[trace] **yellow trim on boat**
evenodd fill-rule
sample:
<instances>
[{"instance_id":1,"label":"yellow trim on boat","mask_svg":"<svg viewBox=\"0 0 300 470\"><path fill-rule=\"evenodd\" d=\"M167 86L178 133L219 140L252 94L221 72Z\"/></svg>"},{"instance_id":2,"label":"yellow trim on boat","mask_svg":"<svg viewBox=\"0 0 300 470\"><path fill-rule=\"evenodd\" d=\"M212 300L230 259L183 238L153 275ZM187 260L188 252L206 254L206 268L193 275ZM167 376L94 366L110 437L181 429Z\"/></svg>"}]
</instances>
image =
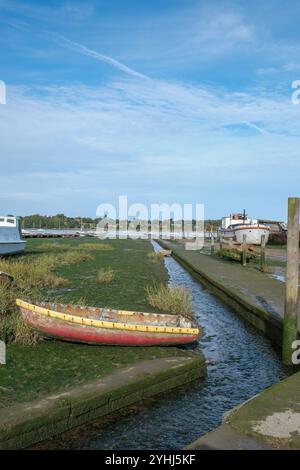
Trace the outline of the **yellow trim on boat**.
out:
<instances>
[{"instance_id":1,"label":"yellow trim on boat","mask_svg":"<svg viewBox=\"0 0 300 470\"><path fill-rule=\"evenodd\" d=\"M184 334L199 335L199 328L194 328L167 327L148 325L150 326L139 325L133 325L117 322L111 322L91 319L58 312L46 308L31 304L20 299L16 299L16 304L20 307L38 314L65 321L82 325L112 329L147 332L161 333L180 334ZM126 312L126 314L130 314L132 315L136 312ZM121 311L123 315L126 311Z\"/></svg>"}]
</instances>

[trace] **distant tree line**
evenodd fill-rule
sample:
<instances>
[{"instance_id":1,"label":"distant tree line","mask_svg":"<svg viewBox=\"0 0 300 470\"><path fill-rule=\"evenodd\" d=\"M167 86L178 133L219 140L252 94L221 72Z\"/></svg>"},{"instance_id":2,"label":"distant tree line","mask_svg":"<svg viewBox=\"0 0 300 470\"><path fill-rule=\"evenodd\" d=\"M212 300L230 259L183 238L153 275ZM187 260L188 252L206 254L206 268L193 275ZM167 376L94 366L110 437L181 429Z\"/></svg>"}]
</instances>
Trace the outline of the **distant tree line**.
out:
<instances>
[{"instance_id":1,"label":"distant tree line","mask_svg":"<svg viewBox=\"0 0 300 470\"><path fill-rule=\"evenodd\" d=\"M95 228L99 220L88 217L69 217L62 214L58 214L51 216L37 214L30 215L21 217L22 225L23 229L60 229L69 229L80 228L83 226L90 229Z\"/></svg>"},{"instance_id":2,"label":"distant tree line","mask_svg":"<svg viewBox=\"0 0 300 470\"><path fill-rule=\"evenodd\" d=\"M30 215L21 217L23 229L80 229L81 227L85 229L96 229L97 224L102 218L79 217L69 217L63 214L58 214L51 216L37 214ZM205 231L216 230L221 224L221 220L209 220L211 219L205 221ZM173 219L171 219L170 222L171 230L174 225ZM196 225L196 220L193 220L193 229ZM148 223L150 229L151 224L150 219ZM159 221L159 225L162 226L162 221ZM117 227L119 222L117 219Z\"/></svg>"}]
</instances>

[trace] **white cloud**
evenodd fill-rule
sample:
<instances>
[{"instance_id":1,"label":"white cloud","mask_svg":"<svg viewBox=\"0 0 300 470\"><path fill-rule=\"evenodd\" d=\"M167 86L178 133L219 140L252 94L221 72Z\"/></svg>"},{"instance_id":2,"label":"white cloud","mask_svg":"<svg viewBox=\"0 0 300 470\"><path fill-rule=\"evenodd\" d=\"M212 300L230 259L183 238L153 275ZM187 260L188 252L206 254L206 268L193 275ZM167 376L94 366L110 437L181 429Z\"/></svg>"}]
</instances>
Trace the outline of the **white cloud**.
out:
<instances>
[{"instance_id":1,"label":"white cloud","mask_svg":"<svg viewBox=\"0 0 300 470\"><path fill-rule=\"evenodd\" d=\"M36 195L41 194L51 206L61 201L67 208L82 203L81 198L82 193L91 213L101 197L123 193L137 194L142 202L150 193L165 198L177 193L175 188L182 187L182 198L193 198L197 192L210 191L216 183L220 192L233 183L236 192L250 177L254 183L253 190L259 194L261 184L263 188L277 186L285 173L291 185L300 169L297 149L300 143L299 109L284 96L270 94L222 93L218 90L162 81L143 81L130 79L97 88L83 86L51 87L40 89L8 88L8 104L0 109L1 166L0 184L2 196L11 194L15 201L17 193L21 199L31 202L27 207L35 207L39 202ZM245 125L259 131L253 135L229 131L231 126L236 127Z\"/></svg>"}]
</instances>

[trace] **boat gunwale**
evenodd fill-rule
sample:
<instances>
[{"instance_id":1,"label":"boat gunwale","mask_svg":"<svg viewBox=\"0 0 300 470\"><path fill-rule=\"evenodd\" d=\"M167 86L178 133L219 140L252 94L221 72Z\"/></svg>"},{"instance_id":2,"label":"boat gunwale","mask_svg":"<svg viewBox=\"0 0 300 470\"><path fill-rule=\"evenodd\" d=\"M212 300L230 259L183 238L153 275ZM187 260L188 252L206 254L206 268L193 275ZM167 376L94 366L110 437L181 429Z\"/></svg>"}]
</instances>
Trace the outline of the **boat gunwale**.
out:
<instances>
[{"instance_id":1,"label":"boat gunwale","mask_svg":"<svg viewBox=\"0 0 300 470\"><path fill-rule=\"evenodd\" d=\"M256 230L263 230L270 231L270 229L269 227L260 225L260 226L251 225L243 224L236 224L236 228L234 225L226 228L220 228L220 231L224 231L224 232L228 231L247 230L251 229Z\"/></svg>"},{"instance_id":2,"label":"boat gunwale","mask_svg":"<svg viewBox=\"0 0 300 470\"><path fill-rule=\"evenodd\" d=\"M16 299L16 303L20 308L51 318L57 319L66 322L68 322L86 326L90 326L98 328L123 330L141 332L176 334L200 335L200 329L196 328L161 326L150 325L146 326L139 324L129 324L116 321L112 321L96 320L59 312L24 301L20 299ZM131 311L127 312L122 310L114 310L124 315L129 314L140 313ZM165 315L163 314L152 314L155 315Z\"/></svg>"}]
</instances>

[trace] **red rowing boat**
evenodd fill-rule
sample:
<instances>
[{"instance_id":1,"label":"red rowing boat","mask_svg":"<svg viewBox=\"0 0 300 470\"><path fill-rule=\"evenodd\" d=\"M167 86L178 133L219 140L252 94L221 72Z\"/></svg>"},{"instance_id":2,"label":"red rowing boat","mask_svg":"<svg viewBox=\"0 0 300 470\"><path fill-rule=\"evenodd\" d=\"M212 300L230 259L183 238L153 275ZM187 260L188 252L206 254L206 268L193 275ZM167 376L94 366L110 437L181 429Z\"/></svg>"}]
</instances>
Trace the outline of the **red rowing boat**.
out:
<instances>
[{"instance_id":1,"label":"red rowing boat","mask_svg":"<svg viewBox=\"0 0 300 470\"><path fill-rule=\"evenodd\" d=\"M189 320L180 315L161 314L116 310L104 308L85 307L59 304L41 303L32 304L17 298L16 303L20 308L25 323L42 334L54 338L69 341L93 344L131 346L176 345L190 343L197 341L200 335L200 329Z\"/></svg>"}]
</instances>

